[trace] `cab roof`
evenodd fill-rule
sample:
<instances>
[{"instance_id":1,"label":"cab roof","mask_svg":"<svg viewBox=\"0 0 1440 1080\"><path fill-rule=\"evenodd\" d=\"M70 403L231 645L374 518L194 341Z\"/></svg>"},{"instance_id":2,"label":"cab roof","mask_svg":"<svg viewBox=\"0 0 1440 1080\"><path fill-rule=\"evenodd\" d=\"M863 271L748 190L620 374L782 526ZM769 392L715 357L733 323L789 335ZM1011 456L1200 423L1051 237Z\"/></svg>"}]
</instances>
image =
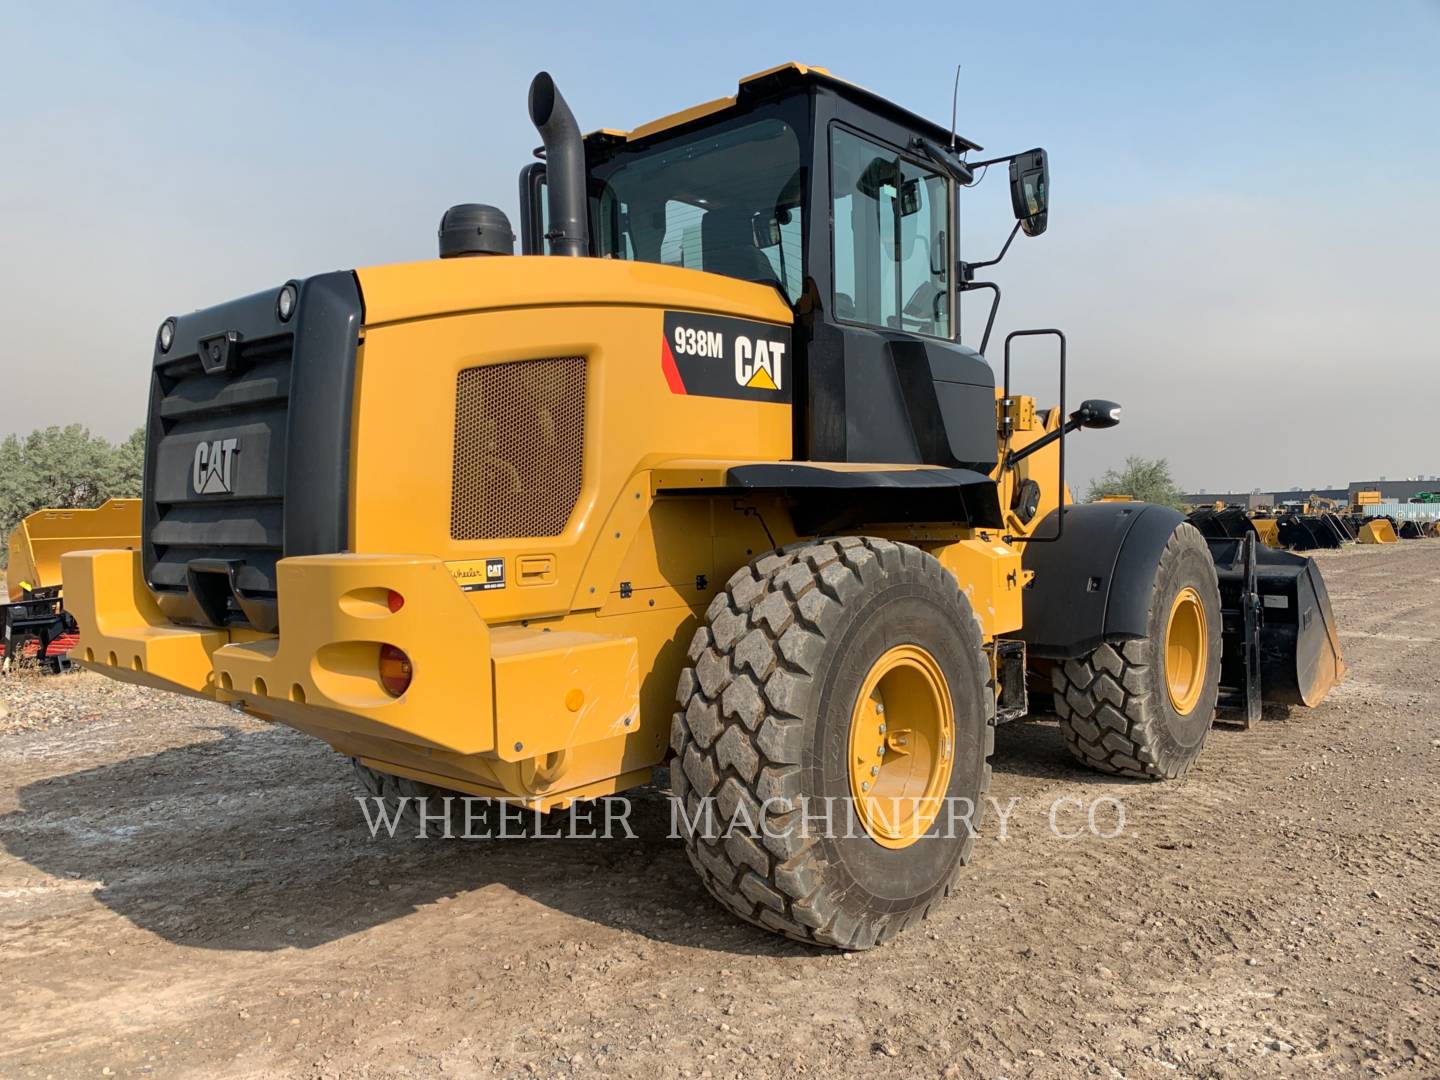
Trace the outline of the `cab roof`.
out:
<instances>
[{"instance_id":1,"label":"cab roof","mask_svg":"<svg viewBox=\"0 0 1440 1080\"><path fill-rule=\"evenodd\" d=\"M587 135L586 140L610 143L638 141L738 107L749 98L794 87L816 84L825 86L862 106L926 135L944 146L952 138L949 130L871 91L834 75L826 68L790 62L740 78L736 94L711 100L662 117L631 130L601 129ZM957 135L955 139L956 150L963 151L984 149L977 144Z\"/></svg>"}]
</instances>

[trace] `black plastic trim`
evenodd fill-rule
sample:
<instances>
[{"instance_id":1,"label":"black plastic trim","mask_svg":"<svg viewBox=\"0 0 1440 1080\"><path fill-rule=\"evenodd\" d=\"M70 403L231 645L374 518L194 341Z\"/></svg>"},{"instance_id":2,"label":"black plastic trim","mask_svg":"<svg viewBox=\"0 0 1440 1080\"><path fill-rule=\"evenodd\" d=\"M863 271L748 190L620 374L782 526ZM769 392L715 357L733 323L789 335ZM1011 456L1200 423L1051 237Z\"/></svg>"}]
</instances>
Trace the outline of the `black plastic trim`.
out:
<instances>
[{"instance_id":1,"label":"black plastic trim","mask_svg":"<svg viewBox=\"0 0 1440 1080\"><path fill-rule=\"evenodd\" d=\"M930 522L963 523L979 527L999 528L1003 522L995 483L982 473L963 469L838 470L806 463L762 463L732 467L727 474L727 487L739 493L781 493L790 499L797 531L805 535L817 535L867 524Z\"/></svg>"},{"instance_id":2,"label":"black plastic trim","mask_svg":"<svg viewBox=\"0 0 1440 1080\"><path fill-rule=\"evenodd\" d=\"M284 556L336 553L348 548L349 467L357 353L363 315L359 284L353 272L326 273L302 282L294 321L296 337L287 438L284 538Z\"/></svg>"}]
</instances>

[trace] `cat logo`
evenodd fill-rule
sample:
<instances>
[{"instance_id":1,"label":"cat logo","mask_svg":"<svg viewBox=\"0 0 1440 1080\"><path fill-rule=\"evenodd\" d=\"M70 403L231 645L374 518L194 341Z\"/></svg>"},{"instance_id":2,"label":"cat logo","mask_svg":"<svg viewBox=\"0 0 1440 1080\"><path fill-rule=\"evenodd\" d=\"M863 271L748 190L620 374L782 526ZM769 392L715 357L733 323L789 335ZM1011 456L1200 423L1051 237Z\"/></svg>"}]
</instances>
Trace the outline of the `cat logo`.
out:
<instances>
[{"instance_id":1,"label":"cat logo","mask_svg":"<svg viewBox=\"0 0 1440 1080\"><path fill-rule=\"evenodd\" d=\"M786 343L759 338L752 342L748 337L738 336L735 342L735 377L738 385L749 388L778 391L783 383L782 367Z\"/></svg>"},{"instance_id":2,"label":"cat logo","mask_svg":"<svg viewBox=\"0 0 1440 1080\"><path fill-rule=\"evenodd\" d=\"M234 493L232 484L234 459L239 450L239 441L236 437L230 439L201 442L196 446L192 466L192 482L196 494L225 494Z\"/></svg>"},{"instance_id":3,"label":"cat logo","mask_svg":"<svg viewBox=\"0 0 1440 1080\"><path fill-rule=\"evenodd\" d=\"M664 318L664 334L660 348L660 368L672 394L780 404L791 403L791 392L785 366L791 353L791 335L789 326L758 321L690 312L666 311Z\"/></svg>"}]
</instances>

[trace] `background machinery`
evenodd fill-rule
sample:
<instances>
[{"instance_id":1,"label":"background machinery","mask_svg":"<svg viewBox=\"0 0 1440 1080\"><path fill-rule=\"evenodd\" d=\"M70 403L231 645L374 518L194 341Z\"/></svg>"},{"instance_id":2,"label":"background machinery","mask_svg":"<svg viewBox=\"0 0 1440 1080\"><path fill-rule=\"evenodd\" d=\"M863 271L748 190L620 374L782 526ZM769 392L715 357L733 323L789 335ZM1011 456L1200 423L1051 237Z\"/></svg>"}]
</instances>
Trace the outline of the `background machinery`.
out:
<instances>
[{"instance_id":1,"label":"background machinery","mask_svg":"<svg viewBox=\"0 0 1440 1080\"><path fill-rule=\"evenodd\" d=\"M60 557L67 552L87 549L138 548L140 527L140 499L111 499L94 509L45 509L34 512L22 520L7 539L6 602L0 604L0 671L8 671L20 660L35 660L44 669L56 673L69 667L68 653L78 641L75 622L62 605Z\"/></svg>"},{"instance_id":2,"label":"background machinery","mask_svg":"<svg viewBox=\"0 0 1440 1080\"><path fill-rule=\"evenodd\" d=\"M958 195L992 165L1008 171L1016 235L1045 232L1050 181L1043 149L983 160L975 143L820 69L787 64L743 79L736 93L628 131L581 132L548 74L535 77L528 104L545 149L521 174L521 257L501 211L465 203L442 217L439 260L319 275L162 322L154 347L141 549L66 555L65 595L80 621L84 663L117 678L216 698L319 736L353 759L369 792L394 797L457 793L518 800L541 811L630 789L668 761L685 849L710 892L743 918L800 940L852 949L873 946L921 918L955 886L979 825L996 724L1026 715L1029 675L1052 687L1066 743L1080 760L1112 774L1154 780L1184 775L1203 747L1225 679L1247 693L1315 704L1341 672L1333 621L1318 572L1245 555L1218 562L1198 531L1169 509L1126 501L1067 508L1063 446L1073 432L1119 422L1113 402L1065 403L1065 335L1055 330L1014 331L988 356L993 303L977 350L960 342L959 297L996 288L958 248ZM1058 406L1043 407L1011 383L1015 344L1033 338L1059 350Z\"/></svg>"}]
</instances>

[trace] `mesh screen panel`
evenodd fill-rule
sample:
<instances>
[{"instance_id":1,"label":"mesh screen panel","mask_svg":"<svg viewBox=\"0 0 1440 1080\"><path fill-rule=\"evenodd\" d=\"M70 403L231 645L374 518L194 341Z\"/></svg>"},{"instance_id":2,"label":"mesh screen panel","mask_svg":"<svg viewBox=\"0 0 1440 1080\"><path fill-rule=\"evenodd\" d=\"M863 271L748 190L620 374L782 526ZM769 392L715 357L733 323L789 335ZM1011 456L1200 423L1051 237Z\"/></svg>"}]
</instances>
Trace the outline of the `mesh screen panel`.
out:
<instances>
[{"instance_id":1,"label":"mesh screen panel","mask_svg":"<svg viewBox=\"0 0 1440 1080\"><path fill-rule=\"evenodd\" d=\"M505 363L467 369L458 374L452 498L451 536L457 540L547 537L562 534L576 505L581 488L584 432L585 360L581 356Z\"/></svg>"}]
</instances>

